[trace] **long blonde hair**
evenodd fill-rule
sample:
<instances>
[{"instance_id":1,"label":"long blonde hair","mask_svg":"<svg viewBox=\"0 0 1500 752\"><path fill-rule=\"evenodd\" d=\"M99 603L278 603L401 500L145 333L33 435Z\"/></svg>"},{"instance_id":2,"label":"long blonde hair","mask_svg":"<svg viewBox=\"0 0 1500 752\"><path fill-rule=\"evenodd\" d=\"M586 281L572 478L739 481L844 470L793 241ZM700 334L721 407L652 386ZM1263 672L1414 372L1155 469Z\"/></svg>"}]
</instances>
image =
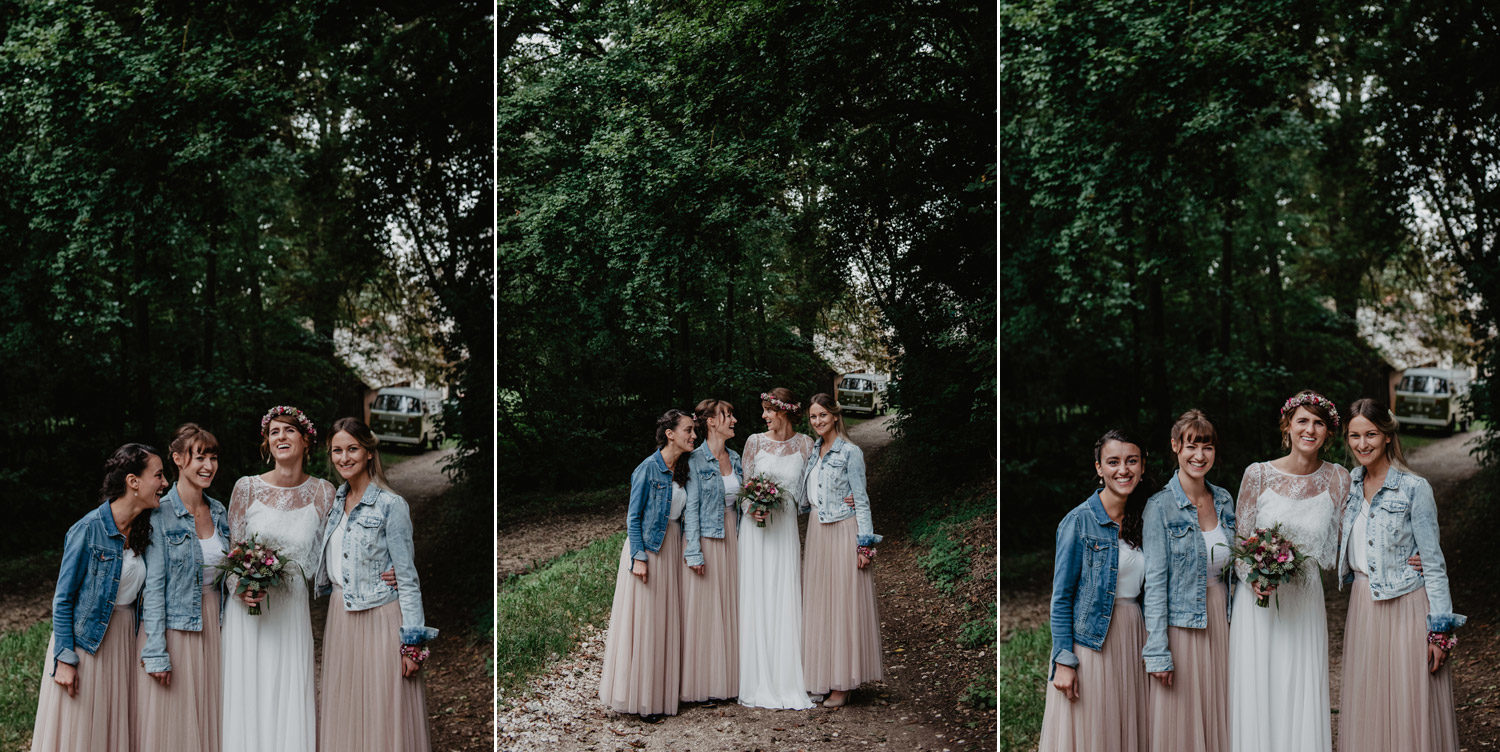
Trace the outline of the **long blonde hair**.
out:
<instances>
[{"instance_id":1,"label":"long blonde hair","mask_svg":"<svg viewBox=\"0 0 1500 752\"><path fill-rule=\"evenodd\" d=\"M377 485L386 490L391 490L384 472L379 449L379 440L364 422L355 417L344 417L335 421L329 433L329 446L331 451L333 437L342 432L349 434L369 455L366 465L366 471Z\"/></svg>"},{"instance_id":2,"label":"long blonde hair","mask_svg":"<svg viewBox=\"0 0 1500 752\"><path fill-rule=\"evenodd\" d=\"M834 425L835 435L848 440L848 434L842 416L842 410L833 397L826 393L819 393L810 398L810 403L823 407L831 414Z\"/></svg>"}]
</instances>

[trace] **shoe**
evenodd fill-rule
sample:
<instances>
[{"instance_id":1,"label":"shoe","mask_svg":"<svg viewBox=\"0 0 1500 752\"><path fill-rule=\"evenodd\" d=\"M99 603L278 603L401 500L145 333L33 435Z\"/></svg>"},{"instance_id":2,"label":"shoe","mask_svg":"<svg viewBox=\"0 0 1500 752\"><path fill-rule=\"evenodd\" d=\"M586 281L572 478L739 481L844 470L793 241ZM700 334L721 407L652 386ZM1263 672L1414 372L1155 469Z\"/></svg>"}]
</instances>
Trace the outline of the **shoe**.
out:
<instances>
[{"instance_id":1,"label":"shoe","mask_svg":"<svg viewBox=\"0 0 1500 752\"><path fill-rule=\"evenodd\" d=\"M849 691L834 691L825 699L822 705L825 708L835 708L843 706L846 702L849 695Z\"/></svg>"}]
</instances>

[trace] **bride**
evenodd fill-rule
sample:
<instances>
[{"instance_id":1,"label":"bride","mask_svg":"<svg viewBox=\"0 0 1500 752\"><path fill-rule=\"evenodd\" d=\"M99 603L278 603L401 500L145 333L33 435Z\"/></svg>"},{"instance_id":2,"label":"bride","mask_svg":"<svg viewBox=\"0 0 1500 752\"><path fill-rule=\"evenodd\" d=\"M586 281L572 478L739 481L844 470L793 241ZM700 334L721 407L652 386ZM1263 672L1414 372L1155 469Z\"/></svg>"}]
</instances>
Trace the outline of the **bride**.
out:
<instances>
[{"instance_id":1,"label":"bride","mask_svg":"<svg viewBox=\"0 0 1500 752\"><path fill-rule=\"evenodd\" d=\"M1237 564L1241 579L1232 609L1229 652L1231 739L1234 752L1268 749L1330 751L1331 739L1326 612L1319 567L1335 566L1341 508L1350 488L1350 475L1343 467L1321 460L1318 453L1340 422L1334 403L1316 392L1303 391L1286 401L1281 410L1280 429L1287 456L1249 466L1244 474L1237 501L1237 538L1247 538L1257 529L1280 524L1282 534L1291 539L1300 551L1313 558L1292 581L1270 590L1244 582L1247 570ZM1272 594L1268 607L1256 606L1256 594Z\"/></svg>"},{"instance_id":2,"label":"bride","mask_svg":"<svg viewBox=\"0 0 1500 752\"><path fill-rule=\"evenodd\" d=\"M240 594L225 606L222 655L223 698L222 735L225 752L272 750L288 752L313 752L316 742L313 639L310 619L308 579L313 575L319 536L334 499L334 488L329 482L308 476L303 466L317 434L311 420L296 407L276 406L261 419L262 455L274 461L273 469L260 475L239 478L232 491L229 514L232 541L246 541L253 535L282 554L288 561L281 587L260 595ZM258 616L248 612L251 605L261 605Z\"/></svg>"},{"instance_id":3,"label":"bride","mask_svg":"<svg viewBox=\"0 0 1500 752\"><path fill-rule=\"evenodd\" d=\"M742 522L739 535L739 703L752 707L805 709L813 707L804 685L801 638L800 545L797 523L798 508L804 503L803 470L814 444L810 437L793 431L793 422L802 408L788 388L777 388L761 395L766 432L750 436L745 443L743 467L745 480L765 475L786 493L781 506L769 514L757 513ZM764 528L750 521L765 521Z\"/></svg>"}]
</instances>

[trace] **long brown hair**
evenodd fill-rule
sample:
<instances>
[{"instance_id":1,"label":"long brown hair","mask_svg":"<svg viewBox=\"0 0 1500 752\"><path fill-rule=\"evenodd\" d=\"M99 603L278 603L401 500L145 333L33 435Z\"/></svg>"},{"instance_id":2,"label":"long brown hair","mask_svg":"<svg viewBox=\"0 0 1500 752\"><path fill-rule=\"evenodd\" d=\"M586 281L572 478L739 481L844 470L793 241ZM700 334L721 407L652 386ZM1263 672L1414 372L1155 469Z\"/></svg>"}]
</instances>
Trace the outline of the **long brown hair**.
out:
<instances>
[{"instance_id":1,"label":"long brown hair","mask_svg":"<svg viewBox=\"0 0 1500 752\"><path fill-rule=\"evenodd\" d=\"M1399 424L1384 403L1372 398L1362 398L1351 404L1348 409L1348 422L1351 423L1355 417L1363 417L1372 422L1389 440L1385 450L1387 460L1393 464L1398 464L1403 468L1407 467L1399 437ZM1347 443L1347 425L1345 437Z\"/></svg>"},{"instance_id":2,"label":"long brown hair","mask_svg":"<svg viewBox=\"0 0 1500 752\"><path fill-rule=\"evenodd\" d=\"M104 477L99 494L101 502L108 502L125 494L127 490L126 479L131 475L142 476L152 457L160 458L160 453L151 446L140 443L129 443L117 448L105 463ZM128 547L138 555L143 555L150 543L151 527L148 513L139 513L133 520L126 534Z\"/></svg>"},{"instance_id":3,"label":"long brown hair","mask_svg":"<svg viewBox=\"0 0 1500 752\"><path fill-rule=\"evenodd\" d=\"M679 429L677 427L683 417L693 421L693 416L679 409L673 408L665 412L657 421L655 433L658 451L667 445L666 431ZM688 481L688 453L683 451L671 467L673 482L685 488Z\"/></svg>"},{"instance_id":4,"label":"long brown hair","mask_svg":"<svg viewBox=\"0 0 1500 752\"><path fill-rule=\"evenodd\" d=\"M341 432L349 434L369 455L365 469L375 483L382 488L390 490L383 468L379 447L379 440L362 420L352 417L343 417L334 422L329 432L329 449L332 450L332 438Z\"/></svg>"},{"instance_id":5,"label":"long brown hair","mask_svg":"<svg viewBox=\"0 0 1500 752\"><path fill-rule=\"evenodd\" d=\"M833 397L826 393L819 393L812 396L809 401L826 409L832 416L834 430L836 436L848 439L848 436L842 415L842 410Z\"/></svg>"},{"instance_id":6,"label":"long brown hair","mask_svg":"<svg viewBox=\"0 0 1500 752\"><path fill-rule=\"evenodd\" d=\"M1140 548L1143 542L1143 515L1146 502L1157 490L1154 484L1150 483L1145 470L1147 455L1145 447L1124 430L1116 428L1108 431L1097 440L1094 447L1094 460L1097 465L1102 460L1102 447L1111 440L1136 446L1141 451L1141 478L1127 498L1120 528L1120 538L1135 547Z\"/></svg>"}]
</instances>

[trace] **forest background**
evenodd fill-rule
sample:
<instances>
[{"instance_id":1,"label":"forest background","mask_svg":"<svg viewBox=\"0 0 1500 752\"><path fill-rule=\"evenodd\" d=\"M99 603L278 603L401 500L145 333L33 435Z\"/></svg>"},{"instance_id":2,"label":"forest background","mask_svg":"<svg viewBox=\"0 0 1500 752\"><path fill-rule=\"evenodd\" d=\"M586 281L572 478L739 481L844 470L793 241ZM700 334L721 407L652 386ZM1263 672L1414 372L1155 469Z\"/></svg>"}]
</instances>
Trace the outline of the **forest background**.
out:
<instances>
[{"instance_id":1,"label":"forest background","mask_svg":"<svg viewBox=\"0 0 1500 752\"><path fill-rule=\"evenodd\" d=\"M1001 362L1002 595L1047 587L1056 522L1094 488L1092 444L1108 427L1129 426L1144 436L1158 482L1173 470L1166 438L1173 417L1191 406L1207 411L1222 439L1211 482L1235 490L1245 465L1279 455L1278 406L1298 389L1316 388L1342 407L1363 396L1386 397L1389 372L1433 357L1477 372L1471 407L1485 430L1473 446L1478 461L1492 468L1500 456L1500 353L1495 336L1500 307L1500 150L1500 91L1487 66L1500 46L1500 20L1493 6L1480 2L1162 4L1118 0L1090 3L1038 0L1001 6ZM1002 672L1022 696L1002 699L1002 714L1024 726L1033 690L1002 654ZM1489 557L1473 556L1462 574L1481 577ZM1031 737L1000 734L1007 749L1036 743Z\"/></svg>"},{"instance_id":2,"label":"forest background","mask_svg":"<svg viewBox=\"0 0 1500 752\"><path fill-rule=\"evenodd\" d=\"M463 532L451 547L489 560L492 474L492 112L485 96L492 58L490 7L481 3L319 2L289 4L0 2L0 261L0 383L9 408L0 419L0 492L8 521L0 536L10 586L30 576L16 561L37 552L36 577L51 576L66 527L95 505L104 459L121 443L140 440L163 448L175 425L191 419L214 431L221 441L221 466L212 494L226 501L235 478L264 469L258 453L258 418L273 404L297 404L323 429L339 416L360 413L365 385L348 363L360 346L451 390L444 426L458 447L448 473L458 484L444 508ZM488 590L489 568L479 565L469 585Z\"/></svg>"}]
</instances>

